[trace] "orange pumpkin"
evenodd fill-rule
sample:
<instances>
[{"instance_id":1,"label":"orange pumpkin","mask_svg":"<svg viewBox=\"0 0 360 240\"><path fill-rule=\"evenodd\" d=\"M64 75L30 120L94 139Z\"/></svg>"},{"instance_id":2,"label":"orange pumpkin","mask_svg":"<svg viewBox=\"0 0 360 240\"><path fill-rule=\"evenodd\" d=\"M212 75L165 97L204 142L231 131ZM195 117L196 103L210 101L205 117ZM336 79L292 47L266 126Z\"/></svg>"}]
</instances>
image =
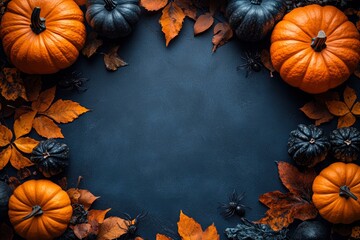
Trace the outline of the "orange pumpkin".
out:
<instances>
[{"instance_id":1,"label":"orange pumpkin","mask_svg":"<svg viewBox=\"0 0 360 240\"><path fill-rule=\"evenodd\" d=\"M358 198L360 197L360 168L358 165L351 163L336 162L321 171L319 175L315 179L313 183L313 195L312 199L314 204L322 217L332 223L336 223L348 224L360 219L360 202Z\"/></svg>"},{"instance_id":2,"label":"orange pumpkin","mask_svg":"<svg viewBox=\"0 0 360 240\"><path fill-rule=\"evenodd\" d=\"M283 80L292 86L297 87L306 92L314 94L324 92L339 85L349 78L359 62L360 56L360 35L354 24L349 21L343 12L332 6L309 5L304 7L296 8L285 16L275 27L271 36L271 60L275 69L279 72Z\"/></svg>"},{"instance_id":3,"label":"orange pumpkin","mask_svg":"<svg viewBox=\"0 0 360 240\"><path fill-rule=\"evenodd\" d=\"M78 5L72 0L11 0L7 6L7 10L2 19L0 32L5 52L15 66L20 70L26 73L33 74L47 74L54 73L73 64L79 55L79 51L84 45L86 37L86 32L83 14Z\"/></svg>"},{"instance_id":4,"label":"orange pumpkin","mask_svg":"<svg viewBox=\"0 0 360 240\"><path fill-rule=\"evenodd\" d=\"M70 199L66 192L62 190L60 186L48 180L30 180L17 187L9 200L9 218L16 232L22 237L29 240L48 240L53 239L61 235L66 230L72 215L72 208Z\"/></svg>"}]
</instances>

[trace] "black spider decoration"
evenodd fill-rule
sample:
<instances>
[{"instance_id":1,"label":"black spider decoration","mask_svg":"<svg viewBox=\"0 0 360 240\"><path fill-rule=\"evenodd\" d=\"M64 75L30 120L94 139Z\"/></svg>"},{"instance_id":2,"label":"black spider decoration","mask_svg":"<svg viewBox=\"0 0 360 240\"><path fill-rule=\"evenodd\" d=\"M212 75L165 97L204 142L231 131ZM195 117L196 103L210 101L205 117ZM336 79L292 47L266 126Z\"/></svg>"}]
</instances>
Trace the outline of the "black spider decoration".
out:
<instances>
[{"instance_id":1,"label":"black spider decoration","mask_svg":"<svg viewBox=\"0 0 360 240\"><path fill-rule=\"evenodd\" d=\"M74 71L69 74L64 74L58 82L58 86L63 89L66 90L77 90L80 94L80 92L84 92L88 89L85 87L85 83L90 80L89 79L84 77L82 77L82 72L76 71Z\"/></svg>"},{"instance_id":2,"label":"black spider decoration","mask_svg":"<svg viewBox=\"0 0 360 240\"><path fill-rule=\"evenodd\" d=\"M242 204L241 203L245 193L238 195L235 190L229 195L228 202L226 203L221 203L219 207L219 208L221 211L221 215L226 218L229 218L236 214L237 215L241 217L243 217L245 214L245 210L246 206Z\"/></svg>"},{"instance_id":3,"label":"black spider decoration","mask_svg":"<svg viewBox=\"0 0 360 240\"><path fill-rule=\"evenodd\" d=\"M260 52L255 52L255 53L247 51L245 51L245 57L241 56L242 59L246 61L247 62L238 66L237 65L237 70L246 69L246 78L248 77L250 72L252 71L257 72L261 71L261 67L262 65L260 61L261 57L259 53Z\"/></svg>"},{"instance_id":4,"label":"black spider decoration","mask_svg":"<svg viewBox=\"0 0 360 240\"><path fill-rule=\"evenodd\" d=\"M147 213L141 213L138 215L133 219L132 218L129 214L125 213L123 214L125 215L124 219L127 220L126 223L126 229L125 229L120 226L118 226L127 232L123 235L122 235L120 239L123 240L133 240L137 237L139 237L137 233L138 227L139 222L146 217Z\"/></svg>"}]
</instances>

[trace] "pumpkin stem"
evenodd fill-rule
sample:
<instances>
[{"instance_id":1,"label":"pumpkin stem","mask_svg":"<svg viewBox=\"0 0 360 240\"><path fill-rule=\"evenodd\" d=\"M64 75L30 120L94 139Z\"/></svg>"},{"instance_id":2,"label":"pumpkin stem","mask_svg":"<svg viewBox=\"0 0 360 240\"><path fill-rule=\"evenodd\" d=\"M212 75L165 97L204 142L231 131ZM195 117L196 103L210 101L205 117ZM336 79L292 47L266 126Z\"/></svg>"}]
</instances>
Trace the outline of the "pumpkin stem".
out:
<instances>
[{"instance_id":1,"label":"pumpkin stem","mask_svg":"<svg viewBox=\"0 0 360 240\"><path fill-rule=\"evenodd\" d=\"M339 195L342 197L349 198L349 197L357 201L358 199L358 197L351 192L349 187L345 185L343 186L341 186L340 189Z\"/></svg>"},{"instance_id":2,"label":"pumpkin stem","mask_svg":"<svg viewBox=\"0 0 360 240\"><path fill-rule=\"evenodd\" d=\"M324 31L322 30L321 29L318 33L317 37L313 38L311 43L311 47L317 52L321 52L325 47L326 49L326 43L327 37Z\"/></svg>"},{"instance_id":3,"label":"pumpkin stem","mask_svg":"<svg viewBox=\"0 0 360 240\"><path fill-rule=\"evenodd\" d=\"M250 2L252 3L250 4L259 5L262 3L262 0L251 0Z\"/></svg>"},{"instance_id":4,"label":"pumpkin stem","mask_svg":"<svg viewBox=\"0 0 360 240\"><path fill-rule=\"evenodd\" d=\"M111 11L116 8L116 3L112 0L104 0L105 4L105 9L109 11Z\"/></svg>"},{"instance_id":5,"label":"pumpkin stem","mask_svg":"<svg viewBox=\"0 0 360 240\"><path fill-rule=\"evenodd\" d=\"M32 207L32 212L23 218L23 220L26 220L35 216L38 216L43 214L43 212L40 206L38 205L36 205Z\"/></svg>"},{"instance_id":6,"label":"pumpkin stem","mask_svg":"<svg viewBox=\"0 0 360 240\"><path fill-rule=\"evenodd\" d=\"M40 17L40 13L41 9L40 7L35 7L33 10L31 17L31 24L30 26L33 32L37 34L39 34L44 31L46 30L45 21L45 19Z\"/></svg>"}]
</instances>

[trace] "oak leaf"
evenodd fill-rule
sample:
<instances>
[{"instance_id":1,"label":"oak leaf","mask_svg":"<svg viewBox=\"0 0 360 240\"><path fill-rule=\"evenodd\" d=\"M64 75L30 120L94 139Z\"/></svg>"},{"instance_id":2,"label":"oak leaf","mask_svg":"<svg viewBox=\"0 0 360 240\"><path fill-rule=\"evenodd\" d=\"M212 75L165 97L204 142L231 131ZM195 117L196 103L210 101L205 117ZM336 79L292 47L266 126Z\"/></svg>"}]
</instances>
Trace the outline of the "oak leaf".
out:
<instances>
[{"instance_id":1,"label":"oak leaf","mask_svg":"<svg viewBox=\"0 0 360 240\"><path fill-rule=\"evenodd\" d=\"M182 9L186 17L191 18L189 19L196 20L197 18L197 9L193 4L191 0L175 0L174 2Z\"/></svg>"},{"instance_id":2,"label":"oak leaf","mask_svg":"<svg viewBox=\"0 0 360 240\"><path fill-rule=\"evenodd\" d=\"M140 0L140 5L144 7L146 10L151 11L156 11L161 9L167 5L168 1L169 0Z\"/></svg>"},{"instance_id":3,"label":"oak leaf","mask_svg":"<svg viewBox=\"0 0 360 240\"><path fill-rule=\"evenodd\" d=\"M9 100L14 101L20 97L27 101L27 98L25 86L19 70L15 68L3 68L1 73L0 76L0 83L1 95L7 100Z\"/></svg>"},{"instance_id":4,"label":"oak leaf","mask_svg":"<svg viewBox=\"0 0 360 240\"><path fill-rule=\"evenodd\" d=\"M268 50L267 49L263 49L261 53L261 61L262 63L265 67L266 68L270 71L270 77L273 77L273 72L275 72L276 71L272 64L270 54Z\"/></svg>"},{"instance_id":5,"label":"oak leaf","mask_svg":"<svg viewBox=\"0 0 360 240\"><path fill-rule=\"evenodd\" d=\"M182 239L183 240L193 240L191 239L200 240L220 240L220 237L218 233L214 224L211 225L203 232L201 225L194 220L194 219L185 215L181 210L180 214L180 218L178 224L177 222L178 228L178 232Z\"/></svg>"},{"instance_id":6,"label":"oak leaf","mask_svg":"<svg viewBox=\"0 0 360 240\"><path fill-rule=\"evenodd\" d=\"M119 57L117 51L118 53L119 45L112 47L107 54L104 54L104 62L107 70L112 71L116 71L118 68L123 67L128 65L126 62Z\"/></svg>"},{"instance_id":7,"label":"oak leaf","mask_svg":"<svg viewBox=\"0 0 360 240\"><path fill-rule=\"evenodd\" d=\"M206 31L207 30L213 25L214 21L214 17L209 13L205 13L205 14L200 15L197 19L194 25L194 35L197 35Z\"/></svg>"},{"instance_id":8,"label":"oak leaf","mask_svg":"<svg viewBox=\"0 0 360 240\"><path fill-rule=\"evenodd\" d=\"M213 52L215 52L216 51L218 47L222 46L228 42L233 36L233 31L228 23L217 23L214 28L214 35L212 39L213 46L212 51Z\"/></svg>"},{"instance_id":9,"label":"oak leaf","mask_svg":"<svg viewBox=\"0 0 360 240\"><path fill-rule=\"evenodd\" d=\"M93 221L93 220L100 224L103 223L104 219L105 219L105 215L112 209L110 208L109 208L105 210L92 210L88 211L88 215L87 217L88 221Z\"/></svg>"},{"instance_id":10,"label":"oak leaf","mask_svg":"<svg viewBox=\"0 0 360 240\"><path fill-rule=\"evenodd\" d=\"M104 220L100 227L99 234L98 232L97 240L112 240L120 237L125 234L126 234L128 227L126 227L130 225L130 221L117 217L109 217Z\"/></svg>"},{"instance_id":11,"label":"oak leaf","mask_svg":"<svg viewBox=\"0 0 360 240\"><path fill-rule=\"evenodd\" d=\"M337 127L339 128L352 126L356 121L356 117L354 116L360 116L360 102L356 102L357 96L355 90L347 86L344 91L343 96L344 102L338 100L332 101L327 101L326 104L329 111L329 112L335 116L339 117Z\"/></svg>"},{"instance_id":12,"label":"oak leaf","mask_svg":"<svg viewBox=\"0 0 360 240\"><path fill-rule=\"evenodd\" d=\"M161 234L157 234L156 236L156 240L171 240L173 239L165 235Z\"/></svg>"},{"instance_id":13,"label":"oak leaf","mask_svg":"<svg viewBox=\"0 0 360 240\"><path fill-rule=\"evenodd\" d=\"M103 41L102 39L98 39L98 34L95 32L91 32L88 36L84 47L82 50L82 54L88 58L89 58L94 54L95 54L98 48L103 45Z\"/></svg>"},{"instance_id":14,"label":"oak leaf","mask_svg":"<svg viewBox=\"0 0 360 240\"><path fill-rule=\"evenodd\" d=\"M258 200L269 208L264 217L258 221L258 223L267 224L274 230L278 231L286 227L294 221L294 219L299 219L303 221L317 217L317 210L311 201L312 191L312 183L316 176L314 169L308 169L301 172L294 166L285 162L279 162L278 165L279 176L282 182L289 192L285 193L278 191L269 192L261 195Z\"/></svg>"},{"instance_id":15,"label":"oak leaf","mask_svg":"<svg viewBox=\"0 0 360 240\"><path fill-rule=\"evenodd\" d=\"M165 35L166 41L166 46L168 46L171 40L176 37L179 33L182 27L185 16L185 15L182 9L174 2L170 2L162 11L162 15L159 21L162 27L162 31Z\"/></svg>"}]
</instances>

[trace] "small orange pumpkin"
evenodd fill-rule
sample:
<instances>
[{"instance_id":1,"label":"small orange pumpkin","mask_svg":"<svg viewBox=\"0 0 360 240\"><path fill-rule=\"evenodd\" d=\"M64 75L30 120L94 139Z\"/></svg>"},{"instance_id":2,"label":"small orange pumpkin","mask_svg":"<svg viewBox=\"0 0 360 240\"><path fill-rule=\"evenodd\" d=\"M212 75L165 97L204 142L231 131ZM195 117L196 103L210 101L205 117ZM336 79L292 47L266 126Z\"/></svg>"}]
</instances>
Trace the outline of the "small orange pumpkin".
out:
<instances>
[{"instance_id":1,"label":"small orange pumpkin","mask_svg":"<svg viewBox=\"0 0 360 240\"><path fill-rule=\"evenodd\" d=\"M2 19L0 32L5 52L15 66L20 70L26 73L33 74L47 74L54 73L73 64L79 55L79 51L84 45L86 37L86 32L83 13L75 1L71 0L11 0L7 6L7 10Z\"/></svg>"},{"instance_id":2,"label":"small orange pumpkin","mask_svg":"<svg viewBox=\"0 0 360 240\"><path fill-rule=\"evenodd\" d=\"M360 168L358 165L351 163L336 162L321 171L319 175L315 179L313 183L313 195L312 199L314 204L322 217L332 223L336 223L349 224L360 219Z\"/></svg>"},{"instance_id":3,"label":"small orange pumpkin","mask_svg":"<svg viewBox=\"0 0 360 240\"><path fill-rule=\"evenodd\" d=\"M67 193L61 189L61 187L54 183L48 180L31 180L24 183L15 189L13 194L9 200L9 218L16 232L22 237L28 240L48 240L53 239L61 235L66 230L72 215L72 208L70 199Z\"/></svg>"},{"instance_id":4,"label":"small orange pumpkin","mask_svg":"<svg viewBox=\"0 0 360 240\"><path fill-rule=\"evenodd\" d=\"M270 47L271 58L274 68L278 71L285 82L306 92L314 94L324 92L341 84L348 79L359 63L360 55L360 35L354 24L349 21L343 12L332 6L309 5L304 7L297 8L286 15L275 27L271 36L271 49Z\"/></svg>"}]
</instances>

